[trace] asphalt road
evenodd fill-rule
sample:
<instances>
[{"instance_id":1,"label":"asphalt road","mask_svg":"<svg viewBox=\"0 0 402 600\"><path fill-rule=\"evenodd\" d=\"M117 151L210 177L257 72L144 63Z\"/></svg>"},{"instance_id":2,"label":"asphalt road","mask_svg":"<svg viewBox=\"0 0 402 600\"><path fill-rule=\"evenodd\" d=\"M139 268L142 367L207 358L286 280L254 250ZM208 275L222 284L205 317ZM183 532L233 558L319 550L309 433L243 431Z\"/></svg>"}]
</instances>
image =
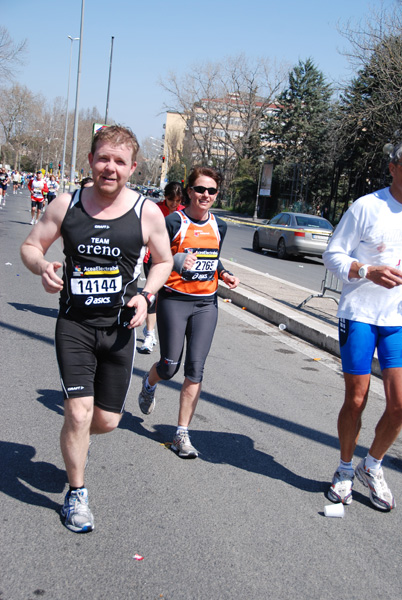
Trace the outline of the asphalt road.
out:
<instances>
[{"instance_id":1,"label":"asphalt road","mask_svg":"<svg viewBox=\"0 0 402 600\"><path fill-rule=\"evenodd\" d=\"M158 355L137 355L127 409L118 431L96 438L86 476L96 527L92 534L77 535L62 527L58 513L67 487L58 441L62 420L62 399L52 343L58 299L43 292L39 278L24 270L17 249L30 229L27 196L9 197L8 206L0 211L0 273L1 376L0 401L1 513L0 600L87 598L99 600L207 600L260 599L359 600L367 596L395 600L402 596L400 573L401 556L402 446L398 441L385 462L386 478L397 499L397 509L386 515L370 506L366 490L356 482L354 501L343 519L324 517L325 492L338 460L336 421L344 390L338 361L229 304L220 303L220 316L214 343L208 360L201 399L192 426L192 441L201 453L198 460L182 461L166 447L175 429L181 375L158 387L156 411L149 417L142 416L136 402L142 376ZM364 456L383 406L381 388L376 380L372 387L356 457ZM51 259L61 256L57 245L50 252Z\"/></svg>"}]
</instances>

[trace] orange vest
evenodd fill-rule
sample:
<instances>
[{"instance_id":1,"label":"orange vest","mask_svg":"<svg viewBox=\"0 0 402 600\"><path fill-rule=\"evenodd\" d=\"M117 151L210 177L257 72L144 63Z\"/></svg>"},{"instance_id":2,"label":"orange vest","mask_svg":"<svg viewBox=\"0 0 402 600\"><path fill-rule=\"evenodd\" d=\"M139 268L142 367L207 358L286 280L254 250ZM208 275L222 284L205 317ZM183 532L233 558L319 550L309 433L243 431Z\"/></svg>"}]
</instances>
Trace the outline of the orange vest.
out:
<instances>
[{"instance_id":1,"label":"orange vest","mask_svg":"<svg viewBox=\"0 0 402 600\"><path fill-rule=\"evenodd\" d=\"M192 222L182 211L177 211L181 219L181 227L171 242L171 248L172 254L187 252L197 253L197 259L191 270L185 270L180 274L173 271L165 284L166 288L185 294L197 296L205 296L215 294L218 284L218 276L217 271L220 241L220 235L217 222L213 214L209 213L209 219L201 224Z\"/></svg>"}]
</instances>

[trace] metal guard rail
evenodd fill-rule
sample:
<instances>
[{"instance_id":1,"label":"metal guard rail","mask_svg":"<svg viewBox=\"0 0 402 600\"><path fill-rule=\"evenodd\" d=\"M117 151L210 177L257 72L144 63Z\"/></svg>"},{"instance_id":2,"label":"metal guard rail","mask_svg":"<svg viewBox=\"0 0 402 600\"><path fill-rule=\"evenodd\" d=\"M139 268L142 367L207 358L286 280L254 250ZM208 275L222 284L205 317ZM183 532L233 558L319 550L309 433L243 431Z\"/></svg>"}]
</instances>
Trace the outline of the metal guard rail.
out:
<instances>
[{"instance_id":1,"label":"metal guard rail","mask_svg":"<svg viewBox=\"0 0 402 600\"><path fill-rule=\"evenodd\" d=\"M313 298L321 298L325 297L333 299L339 305L339 297L342 291L343 282L340 280L327 269L326 268L325 276L322 282L321 288L321 292L316 294L312 294L308 297L301 303L298 306L298 308L302 308L307 302Z\"/></svg>"}]
</instances>

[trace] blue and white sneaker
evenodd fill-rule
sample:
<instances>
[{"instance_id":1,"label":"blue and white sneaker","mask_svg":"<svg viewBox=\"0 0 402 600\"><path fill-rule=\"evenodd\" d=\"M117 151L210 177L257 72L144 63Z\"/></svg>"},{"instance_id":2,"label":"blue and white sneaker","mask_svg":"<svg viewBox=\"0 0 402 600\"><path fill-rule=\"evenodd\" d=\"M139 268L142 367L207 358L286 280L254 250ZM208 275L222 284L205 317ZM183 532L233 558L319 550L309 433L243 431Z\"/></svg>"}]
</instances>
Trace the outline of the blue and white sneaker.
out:
<instances>
[{"instance_id":1,"label":"blue and white sneaker","mask_svg":"<svg viewBox=\"0 0 402 600\"><path fill-rule=\"evenodd\" d=\"M355 470L356 476L363 485L369 489L369 494L370 500L374 506L383 511L391 511L396 505L393 495L385 481L382 467L376 474L365 466L365 460L363 458Z\"/></svg>"},{"instance_id":2,"label":"blue and white sneaker","mask_svg":"<svg viewBox=\"0 0 402 600\"><path fill-rule=\"evenodd\" d=\"M340 502L346 505L351 504L352 500L352 491L354 479L354 475L350 472L346 471L336 471L334 474L331 485L328 491L328 497L331 501L336 503Z\"/></svg>"},{"instance_id":3,"label":"blue and white sneaker","mask_svg":"<svg viewBox=\"0 0 402 600\"><path fill-rule=\"evenodd\" d=\"M61 510L61 515L64 519L65 526L72 531L79 533L84 533L91 532L94 528L94 519L88 505L88 492L86 488L82 488L78 490L68 491L65 497L64 504Z\"/></svg>"}]
</instances>

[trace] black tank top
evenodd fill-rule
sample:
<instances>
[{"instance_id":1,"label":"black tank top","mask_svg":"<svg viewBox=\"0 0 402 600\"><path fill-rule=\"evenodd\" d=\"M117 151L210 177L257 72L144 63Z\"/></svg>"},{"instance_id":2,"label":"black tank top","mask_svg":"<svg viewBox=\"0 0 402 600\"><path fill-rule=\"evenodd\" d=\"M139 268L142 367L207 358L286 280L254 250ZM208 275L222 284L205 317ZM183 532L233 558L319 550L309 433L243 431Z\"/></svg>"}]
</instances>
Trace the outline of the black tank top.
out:
<instances>
[{"instance_id":1,"label":"black tank top","mask_svg":"<svg viewBox=\"0 0 402 600\"><path fill-rule=\"evenodd\" d=\"M97 327L109 327L115 325L126 326L134 313L133 309L126 306L129 299L137 293L137 280L140 273L145 250L141 225L141 213L145 198L140 196L133 207L125 214L115 219L103 220L92 217L86 212L82 204L79 191L74 194L61 226L61 234L64 244L65 259L63 276L64 286L60 296L60 315L73 320Z\"/></svg>"}]
</instances>

